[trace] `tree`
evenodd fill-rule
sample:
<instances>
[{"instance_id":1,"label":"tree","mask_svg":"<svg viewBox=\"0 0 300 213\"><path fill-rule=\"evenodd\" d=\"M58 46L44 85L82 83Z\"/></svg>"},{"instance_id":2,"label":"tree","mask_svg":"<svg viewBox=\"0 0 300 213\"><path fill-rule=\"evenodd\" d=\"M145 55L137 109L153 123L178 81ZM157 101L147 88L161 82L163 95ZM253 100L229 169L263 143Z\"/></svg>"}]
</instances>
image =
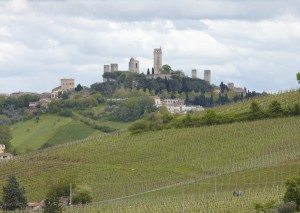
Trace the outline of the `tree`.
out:
<instances>
[{"instance_id":1,"label":"tree","mask_svg":"<svg viewBox=\"0 0 300 213\"><path fill-rule=\"evenodd\" d=\"M3 210L7 210L12 211L17 209L21 210L26 208L27 206L27 200L24 194L25 194L25 191L23 187L20 187L18 182L17 181L15 176L13 175L12 175L8 177L7 184L6 186L3 186Z\"/></svg>"},{"instance_id":2,"label":"tree","mask_svg":"<svg viewBox=\"0 0 300 213\"><path fill-rule=\"evenodd\" d=\"M273 114L277 113L282 112L282 108L280 102L276 100L275 100L271 102L269 106L269 112Z\"/></svg>"},{"instance_id":3,"label":"tree","mask_svg":"<svg viewBox=\"0 0 300 213\"><path fill-rule=\"evenodd\" d=\"M297 76L298 83L300 84L300 72L296 74Z\"/></svg>"},{"instance_id":4,"label":"tree","mask_svg":"<svg viewBox=\"0 0 300 213\"><path fill-rule=\"evenodd\" d=\"M252 101L251 103L250 110L252 113L257 113L261 112L261 109L259 105L256 101Z\"/></svg>"},{"instance_id":5,"label":"tree","mask_svg":"<svg viewBox=\"0 0 300 213\"><path fill-rule=\"evenodd\" d=\"M92 202L92 191L90 187L86 185L78 185L74 190L74 192L72 196L72 203L75 204L86 204Z\"/></svg>"},{"instance_id":6,"label":"tree","mask_svg":"<svg viewBox=\"0 0 300 213\"><path fill-rule=\"evenodd\" d=\"M62 211L62 206L60 200L60 198L59 197L52 196L48 197L45 201L45 206L43 207L44 211L44 213L61 213Z\"/></svg>"},{"instance_id":7,"label":"tree","mask_svg":"<svg viewBox=\"0 0 300 213\"><path fill-rule=\"evenodd\" d=\"M284 203L292 202L292 201L296 203L299 209L300 201L300 177L293 177L295 178L288 179L285 184L287 188L287 189L284 196L283 201L284 199Z\"/></svg>"},{"instance_id":8,"label":"tree","mask_svg":"<svg viewBox=\"0 0 300 213\"><path fill-rule=\"evenodd\" d=\"M65 92L62 94L62 98L65 100L69 98L69 96L67 92Z\"/></svg>"},{"instance_id":9,"label":"tree","mask_svg":"<svg viewBox=\"0 0 300 213\"><path fill-rule=\"evenodd\" d=\"M149 122L145 120L138 120L134 122L129 126L128 130L133 134L136 134L150 130L149 129Z\"/></svg>"},{"instance_id":10,"label":"tree","mask_svg":"<svg viewBox=\"0 0 300 213\"><path fill-rule=\"evenodd\" d=\"M147 71L147 75L150 75L150 71L148 67Z\"/></svg>"},{"instance_id":11,"label":"tree","mask_svg":"<svg viewBox=\"0 0 300 213\"><path fill-rule=\"evenodd\" d=\"M10 131L10 129L8 125L7 124L3 124L1 125L0 126L0 144L4 144L6 147L6 149L9 149L11 147L11 143L10 141L12 138Z\"/></svg>"},{"instance_id":12,"label":"tree","mask_svg":"<svg viewBox=\"0 0 300 213\"><path fill-rule=\"evenodd\" d=\"M170 65L165 64L165 65L162 66L162 68L160 68L160 73L163 74L170 74L172 71L172 69Z\"/></svg>"},{"instance_id":13,"label":"tree","mask_svg":"<svg viewBox=\"0 0 300 213\"><path fill-rule=\"evenodd\" d=\"M78 92L82 90L83 88L79 83L75 89L76 92Z\"/></svg>"}]
</instances>

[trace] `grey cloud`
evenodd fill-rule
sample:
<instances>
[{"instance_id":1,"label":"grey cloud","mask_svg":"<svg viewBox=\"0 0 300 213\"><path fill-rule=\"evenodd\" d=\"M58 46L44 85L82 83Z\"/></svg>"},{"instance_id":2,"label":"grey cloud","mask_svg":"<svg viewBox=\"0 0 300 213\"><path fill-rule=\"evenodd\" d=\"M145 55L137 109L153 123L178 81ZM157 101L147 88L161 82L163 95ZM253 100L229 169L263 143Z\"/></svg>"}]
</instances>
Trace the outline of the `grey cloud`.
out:
<instances>
[{"instance_id":1,"label":"grey cloud","mask_svg":"<svg viewBox=\"0 0 300 213\"><path fill-rule=\"evenodd\" d=\"M28 3L35 9L38 9L38 13L57 14L68 16L80 16L95 19L101 19L123 21L152 20L157 18L164 19L234 19L255 20L268 19L276 17L281 14L288 13L294 13L299 14L300 6L300 2L296 0L289 0L288 2L279 0L256 0L248 1L226 0L218 0L214 1L206 0L188 0L184 1L178 0L133 0L129 1L119 0L104 0L100 1L87 0L83 1L72 1L52 2L48 1L32 2Z\"/></svg>"}]
</instances>

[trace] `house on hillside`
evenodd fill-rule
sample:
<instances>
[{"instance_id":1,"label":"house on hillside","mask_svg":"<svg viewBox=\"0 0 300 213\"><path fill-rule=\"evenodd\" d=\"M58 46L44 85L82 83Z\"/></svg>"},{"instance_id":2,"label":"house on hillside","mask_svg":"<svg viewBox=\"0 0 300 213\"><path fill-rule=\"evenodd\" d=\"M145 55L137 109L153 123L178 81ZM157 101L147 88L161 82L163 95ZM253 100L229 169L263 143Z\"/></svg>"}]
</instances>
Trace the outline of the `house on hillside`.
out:
<instances>
[{"instance_id":1,"label":"house on hillside","mask_svg":"<svg viewBox=\"0 0 300 213\"><path fill-rule=\"evenodd\" d=\"M193 105L189 106L185 105L184 99L176 98L178 99L161 99L160 97L156 96L152 96L151 99L154 100L155 106L159 108L160 107L166 107L169 112L175 114L185 114L189 111L201 111L205 109L202 106L198 105Z\"/></svg>"},{"instance_id":2,"label":"house on hillside","mask_svg":"<svg viewBox=\"0 0 300 213\"><path fill-rule=\"evenodd\" d=\"M61 79L61 84L60 86L53 89L52 90L51 95L51 99L55 99L59 98L59 95L65 92L71 91L75 89L75 83L74 79Z\"/></svg>"},{"instance_id":3,"label":"house on hillside","mask_svg":"<svg viewBox=\"0 0 300 213\"><path fill-rule=\"evenodd\" d=\"M4 144L0 144L0 161L3 160L8 160L13 158L13 155L9 153L5 153L5 145Z\"/></svg>"}]
</instances>

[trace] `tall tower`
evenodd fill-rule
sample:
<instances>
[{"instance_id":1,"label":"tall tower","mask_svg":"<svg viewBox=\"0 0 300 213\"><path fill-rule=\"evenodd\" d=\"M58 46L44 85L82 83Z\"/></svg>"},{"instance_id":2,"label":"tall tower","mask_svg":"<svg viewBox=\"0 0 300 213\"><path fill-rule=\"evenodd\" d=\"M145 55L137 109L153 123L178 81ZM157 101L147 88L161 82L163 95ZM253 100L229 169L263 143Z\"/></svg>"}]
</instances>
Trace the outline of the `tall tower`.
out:
<instances>
[{"instance_id":1,"label":"tall tower","mask_svg":"<svg viewBox=\"0 0 300 213\"><path fill-rule=\"evenodd\" d=\"M111 64L111 72L119 71L118 70L118 64Z\"/></svg>"},{"instance_id":2,"label":"tall tower","mask_svg":"<svg viewBox=\"0 0 300 213\"><path fill-rule=\"evenodd\" d=\"M104 65L104 73L109 72L110 72L110 65Z\"/></svg>"},{"instance_id":3,"label":"tall tower","mask_svg":"<svg viewBox=\"0 0 300 213\"><path fill-rule=\"evenodd\" d=\"M61 79L61 89L63 92L67 91L74 90L75 86L75 82L74 79Z\"/></svg>"},{"instance_id":4,"label":"tall tower","mask_svg":"<svg viewBox=\"0 0 300 213\"><path fill-rule=\"evenodd\" d=\"M154 74L159 74L160 70L159 72L160 68L162 68L162 52L161 47L159 48L154 49Z\"/></svg>"},{"instance_id":5,"label":"tall tower","mask_svg":"<svg viewBox=\"0 0 300 213\"><path fill-rule=\"evenodd\" d=\"M139 73L139 61L133 58L130 58L129 65L129 72L134 72Z\"/></svg>"},{"instance_id":6,"label":"tall tower","mask_svg":"<svg viewBox=\"0 0 300 213\"><path fill-rule=\"evenodd\" d=\"M197 79L197 70L196 69L192 69L191 77L195 79L196 77Z\"/></svg>"},{"instance_id":7,"label":"tall tower","mask_svg":"<svg viewBox=\"0 0 300 213\"><path fill-rule=\"evenodd\" d=\"M204 70L204 80L208 82L210 85L211 79L211 70Z\"/></svg>"}]
</instances>

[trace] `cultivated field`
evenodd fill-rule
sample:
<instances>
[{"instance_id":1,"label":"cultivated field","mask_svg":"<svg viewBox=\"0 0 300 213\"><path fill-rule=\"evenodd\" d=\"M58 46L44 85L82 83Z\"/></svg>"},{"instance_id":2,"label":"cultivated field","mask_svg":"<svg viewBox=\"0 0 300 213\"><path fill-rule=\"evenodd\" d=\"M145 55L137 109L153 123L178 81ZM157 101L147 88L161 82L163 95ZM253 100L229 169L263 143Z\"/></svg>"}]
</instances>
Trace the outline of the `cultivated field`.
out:
<instances>
[{"instance_id":1,"label":"cultivated field","mask_svg":"<svg viewBox=\"0 0 300 213\"><path fill-rule=\"evenodd\" d=\"M300 147L300 117L291 117L197 128L175 129L145 133L138 135L131 135L127 132L108 135L104 134L91 138L52 148L41 152L37 152L22 156L9 162L0 164L0 187L4 184L8 174L15 174L26 191L30 201L39 201L44 199L49 185L64 179L74 184L83 183L90 185L93 190L94 203L92 205L65 210L71 212L206 212L251 212L254 207L254 202L260 202L272 200L279 201L284 193L284 182L287 178L297 174L300 169L299 151ZM233 197L232 190L243 190L244 194L240 197Z\"/></svg>"}]
</instances>

